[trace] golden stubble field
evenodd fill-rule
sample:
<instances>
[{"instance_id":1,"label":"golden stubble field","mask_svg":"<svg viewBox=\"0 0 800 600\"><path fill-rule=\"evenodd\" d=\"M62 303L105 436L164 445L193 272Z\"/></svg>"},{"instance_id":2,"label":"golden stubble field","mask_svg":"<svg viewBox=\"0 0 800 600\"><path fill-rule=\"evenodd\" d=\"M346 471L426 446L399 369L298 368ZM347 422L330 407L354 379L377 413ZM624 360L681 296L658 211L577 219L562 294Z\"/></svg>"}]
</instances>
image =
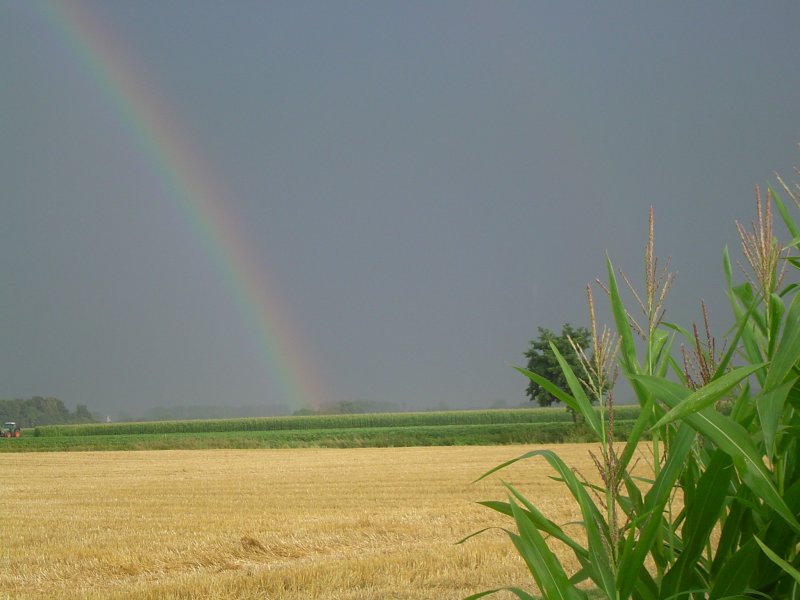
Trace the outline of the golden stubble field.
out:
<instances>
[{"instance_id":1,"label":"golden stubble field","mask_svg":"<svg viewBox=\"0 0 800 600\"><path fill-rule=\"evenodd\" d=\"M559 524L577 520L579 513L561 485L551 480L549 466L540 458L524 461L478 484L470 483L490 468L532 448L520 446L414 448L245 450L0 454L2 469L0 531L0 598L258 598L263 600L336 599L453 599L493 587L515 585L531 590L532 582L506 535L492 530L457 546L457 540L484 527L509 525L509 521L474 501L506 498L499 478L513 483ZM587 445L563 445L557 451L570 464L589 476L594 472Z\"/></svg>"}]
</instances>

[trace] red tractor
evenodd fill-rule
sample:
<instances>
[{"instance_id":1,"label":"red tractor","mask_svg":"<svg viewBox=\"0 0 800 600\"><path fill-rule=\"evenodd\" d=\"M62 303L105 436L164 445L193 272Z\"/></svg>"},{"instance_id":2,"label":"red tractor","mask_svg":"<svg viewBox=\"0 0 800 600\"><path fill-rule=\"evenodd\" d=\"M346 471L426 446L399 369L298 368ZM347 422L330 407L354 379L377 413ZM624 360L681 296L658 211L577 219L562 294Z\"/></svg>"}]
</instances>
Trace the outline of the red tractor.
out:
<instances>
[{"instance_id":1,"label":"red tractor","mask_svg":"<svg viewBox=\"0 0 800 600\"><path fill-rule=\"evenodd\" d=\"M21 435L21 430L15 422L5 422L0 429L0 435L5 438L19 438Z\"/></svg>"}]
</instances>

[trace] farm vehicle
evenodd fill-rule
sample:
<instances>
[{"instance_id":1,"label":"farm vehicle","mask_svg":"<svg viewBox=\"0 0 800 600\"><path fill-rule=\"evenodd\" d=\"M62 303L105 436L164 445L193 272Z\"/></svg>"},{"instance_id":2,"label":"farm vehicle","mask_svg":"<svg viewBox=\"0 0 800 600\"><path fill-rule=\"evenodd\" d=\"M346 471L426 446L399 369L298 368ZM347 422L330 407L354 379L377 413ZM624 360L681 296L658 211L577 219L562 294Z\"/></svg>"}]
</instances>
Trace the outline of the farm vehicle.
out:
<instances>
[{"instance_id":1,"label":"farm vehicle","mask_svg":"<svg viewBox=\"0 0 800 600\"><path fill-rule=\"evenodd\" d=\"M21 430L19 426L14 422L5 422L0 429L0 435L4 438L19 438L21 435Z\"/></svg>"}]
</instances>

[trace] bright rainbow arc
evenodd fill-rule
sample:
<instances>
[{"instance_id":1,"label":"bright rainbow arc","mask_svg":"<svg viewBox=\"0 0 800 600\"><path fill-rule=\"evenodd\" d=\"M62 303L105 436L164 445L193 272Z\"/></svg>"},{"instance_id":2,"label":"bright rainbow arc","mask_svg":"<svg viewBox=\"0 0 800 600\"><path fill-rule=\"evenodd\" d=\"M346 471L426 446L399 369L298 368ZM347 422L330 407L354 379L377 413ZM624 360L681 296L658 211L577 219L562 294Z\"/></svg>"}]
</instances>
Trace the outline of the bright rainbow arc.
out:
<instances>
[{"instance_id":1,"label":"bright rainbow arc","mask_svg":"<svg viewBox=\"0 0 800 600\"><path fill-rule=\"evenodd\" d=\"M226 200L227 196L208 165L201 160L169 111L129 57L97 18L77 2L55 0L42 13L72 49L76 59L84 65L100 90L117 109L131 136L152 161L166 188L190 223L245 315L254 323L257 341L282 396L278 401L294 407L319 407L322 399L322 387L315 377L318 372L309 364L308 353L303 351L302 336L289 309L276 292L275 279L264 262L257 260L258 253L248 244L245 232Z\"/></svg>"}]
</instances>

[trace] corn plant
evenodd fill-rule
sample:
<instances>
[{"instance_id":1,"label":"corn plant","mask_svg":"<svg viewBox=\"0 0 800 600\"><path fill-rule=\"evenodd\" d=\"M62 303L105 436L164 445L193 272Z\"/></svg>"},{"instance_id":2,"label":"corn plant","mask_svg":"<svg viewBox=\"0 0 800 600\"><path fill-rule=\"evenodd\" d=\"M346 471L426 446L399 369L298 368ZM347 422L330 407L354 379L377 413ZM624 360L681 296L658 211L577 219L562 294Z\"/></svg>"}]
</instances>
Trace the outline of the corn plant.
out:
<instances>
[{"instance_id":1,"label":"corn plant","mask_svg":"<svg viewBox=\"0 0 800 600\"><path fill-rule=\"evenodd\" d=\"M544 514L512 485L505 484L508 501L481 503L512 518L517 528L506 530L543 598L688 599L800 598L800 383L800 297L797 283L783 283L788 271L800 268L800 230L778 193L769 187L765 199L756 189L756 219L750 228L737 223L744 261L739 264L745 281L737 284L727 248L723 260L728 297L735 321L724 350L718 350L703 306L703 326L686 328L663 322L663 307L673 276L654 259L652 213L645 262L645 290L639 294L624 274L620 274L643 314L637 318L624 305L616 272L608 258L606 290L616 330L599 332L594 321L594 297L588 293L594 355L576 347L583 371L577 374L560 358L570 390L562 391L538 374L518 369L582 416L599 442L594 457L601 483L590 484L549 449L534 450L488 471L485 477L523 459L544 459L580 508L582 534L578 539ZM629 383L642 409L625 444L615 443L613 415L613 385L618 371ZM781 248L773 232L773 203L793 239ZM558 557L573 553L581 568L569 574ZM781 181L784 191L800 209L800 185L792 189ZM585 387L595 394L606 414L593 412ZM535 598L531 592L516 587L504 588L523 600ZM643 454L651 462L643 479L635 463ZM470 596L472 600L500 591L490 590Z\"/></svg>"}]
</instances>

